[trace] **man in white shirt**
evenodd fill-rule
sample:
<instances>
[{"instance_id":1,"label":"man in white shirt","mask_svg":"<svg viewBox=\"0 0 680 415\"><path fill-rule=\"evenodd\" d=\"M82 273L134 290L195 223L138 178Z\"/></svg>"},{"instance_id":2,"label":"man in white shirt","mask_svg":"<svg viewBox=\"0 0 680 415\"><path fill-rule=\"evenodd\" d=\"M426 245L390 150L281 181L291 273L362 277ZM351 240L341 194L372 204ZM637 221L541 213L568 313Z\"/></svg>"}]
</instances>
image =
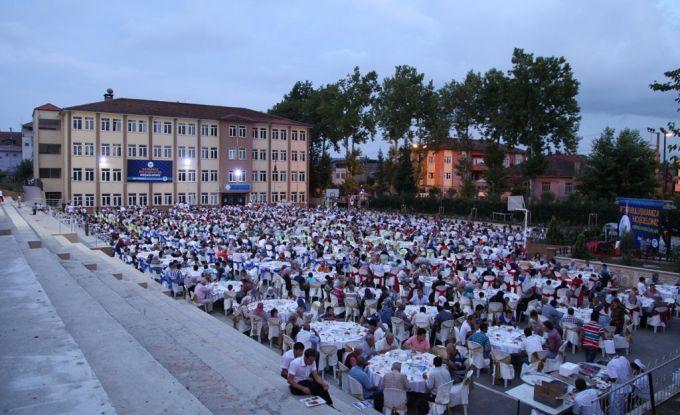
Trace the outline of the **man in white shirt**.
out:
<instances>
[{"instance_id":1,"label":"man in white shirt","mask_svg":"<svg viewBox=\"0 0 680 415\"><path fill-rule=\"evenodd\" d=\"M297 395L310 395L319 396L325 400L328 405L332 406L333 402L328 392L329 385L321 378L317 372L317 366L315 361L317 356L317 352L311 349L307 349L302 357L298 357L291 362L288 369L288 382L292 394Z\"/></svg>"},{"instance_id":2,"label":"man in white shirt","mask_svg":"<svg viewBox=\"0 0 680 415\"><path fill-rule=\"evenodd\" d=\"M423 291L419 288L415 294L414 294L410 300L411 304L416 305L427 305L429 301L428 297L424 295Z\"/></svg>"},{"instance_id":3,"label":"man in white shirt","mask_svg":"<svg viewBox=\"0 0 680 415\"><path fill-rule=\"evenodd\" d=\"M522 349L526 354L526 363L530 362L532 353L539 352L543 350L544 338L538 335L533 333L531 328L528 327L524 329L525 338L522 342Z\"/></svg>"},{"instance_id":4,"label":"man in white shirt","mask_svg":"<svg viewBox=\"0 0 680 415\"><path fill-rule=\"evenodd\" d=\"M388 332L384 338L378 342L375 348L377 353L384 353L389 351L398 349L398 345L394 338L392 333Z\"/></svg>"},{"instance_id":5,"label":"man in white shirt","mask_svg":"<svg viewBox=\"0 0 680 415\"><path fill-rule=\"evenodd\" d=\"M632 369L630 363L626 357L622 356L617 356L613 340L605 340L604 345L605 351L610 359L606 366L607 374L612 383L612 392L610 396L610 415L619 415L625 413L627 397L632 391L631 385L621 386L633 378Z\"/></svg>"},{"instance_id":6,"label":"man in white shirt","mask_svg":"<svg viewBox=\"0 0 680 415\"><path fill-rule=\"evenodd\" d=\"M645 282L645 278L644 277L640 277L638 282L636 286L638 291L640 294L644 293L647 289Z\"/></svg>"},{"instance_id":7,"label":"man in white shirt","mask_svg":"<svg viewBox=\"0 0 680 415\"><path fill-rule=\"evenodd\" d=\"M280 366L281 372L281 376L286 380L288 376L288 369L292 361L296 358L301 357L304 351L304 344L300 342L296 342L293 347L284 353L281 358L281 362Z\"/></svg>"},{"instance_id":8,"label":"man in white shirt","mask_svg":"<svg viewBox=\"0 0 680 415\"><path fill-rule=\"evenodd\" d=\"M472 332L472 327L474 320L474 315L469 315L466 319L461 325L459 332L458 340L460 345L466 346L468 334Z\"/></svg>"},{"instance_id":9,"label":"man in white shirt","mask_svg":"<svg viewBox=\"0 0 680 415\"><path fill-rule=\"evenodd\" d=\"M598 394L594 389L588 389L585 381L582 377L575 380L575 387L577 392L574 398L574 404L572 410L573 414L578 415L603 415L603 412L599 403Z\"/></svg>"},{"instance_id":10,"label":"man in white shirt","mask_svg":"<svg viewBox=\"0 0 680 415\"><path fill-rule=\"evenodd\" d=\"M448 368L445 366L443 366L443 360L440 356L436 356L433 360L434 367L429 374L423 373L423 378L426 379L426 383L427 387L430 392L430 401L434 401L434 397L435 397L440 386L451 381L451 377Z\"/></svg>"},{"instance_id":11,"label":"man in white shirt","mask_svg":"<svg viewBox=\"0 0 680 415\"><path fill-rule=\"evenodd\" d=\"M419 327L429 326L430 324L430 316L426 313L427 310L425 306L421 306L419 312L415 314L413 318L412 319L412 324Z\"/></svg>"}]
</instances>

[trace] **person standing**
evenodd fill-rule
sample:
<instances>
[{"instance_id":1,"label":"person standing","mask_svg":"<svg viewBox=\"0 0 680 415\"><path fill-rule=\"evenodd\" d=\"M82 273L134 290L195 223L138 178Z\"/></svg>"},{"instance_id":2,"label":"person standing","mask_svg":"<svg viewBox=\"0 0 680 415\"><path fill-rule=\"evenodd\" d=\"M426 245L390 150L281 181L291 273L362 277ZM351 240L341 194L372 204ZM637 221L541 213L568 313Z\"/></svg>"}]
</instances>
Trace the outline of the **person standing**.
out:
<instances>
[{"instance_id":1,"label":"person standing","mask_svg":"<svg viewBox=\"0 0 680 415\"><path fill-rule=\"evenodd\" d=\"M295 395L311 395L318 396L325 400L328 405L332 406L333 402L328 391L329 385L318 375L316 362L317 352L311 349L307 349L301 357L296 358L290 363L287 377L291 393Z\"/></svg>"},{"instance_id":2,"label":"person standing","mask_svg":"<svg viewBox=\"0 0 680 415\"><path fill-rule=\"evenodd\" d=\"M582 346L585 353L586 362L590 363L594 362L598 352L599 344L601 338L604 338L604 331L598 322L599 317L599 313L595 312L591 312L590 321L583 325L583 335Z\"/></svg>"}]
</instances>

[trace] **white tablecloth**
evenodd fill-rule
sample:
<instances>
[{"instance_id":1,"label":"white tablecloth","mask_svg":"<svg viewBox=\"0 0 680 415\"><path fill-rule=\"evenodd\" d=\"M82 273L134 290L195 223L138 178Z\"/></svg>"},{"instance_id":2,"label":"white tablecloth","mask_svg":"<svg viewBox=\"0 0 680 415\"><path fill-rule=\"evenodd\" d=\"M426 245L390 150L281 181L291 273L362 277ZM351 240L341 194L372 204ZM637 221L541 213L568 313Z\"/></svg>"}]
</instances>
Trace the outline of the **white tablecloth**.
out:
<instances>
[{"instance_id":1,"label":"white tablecloth","mask_svg":"<svg viewBox=\"0 0 680 415\"><path fill-rule=\"evenodd\" d=\"M493 326L488 329L487 335L489 338L492 348L496 350L508 353L519 353L524 337L523 331L521 329L508 326Z\"/></svg>"},{"instance_id":2,"label":"white tablecloth","mask_svg":"<svg viewBox=\"0 0 680 415\"><path fill-rule=\"evenodd\" d=\"M274 308L276 308L278 312L279 316L283 322L287 321L288 317L296 311L297 307L297 303L292 300L277 299L273 300L268 300L256 301L249 304L248 307L249 313L255 310L259 302L263 303L264 309L267 314Z\"/></svg>"},{"instance_id":3,"label":"white tablecloth","mask_svg":"<svg viewBox=\"0 0 680 415\"><path fill-rule=\"evenodd\" d=\"M367 329L357 323L337 321L312 322L311 327L317 331L320 337L321 343L328 343L336 345L337 349L342 349L346 343L362 341L368 331Z\"/></svg>"},{"instance_id":4,"label":"white tablecloth","mask_svg":"<svg viewBox=\"0 0 680 415\"><path fill-rule=\"evenodd\" d=\"M431 322L435 318L438 312L436 307L432 306L409 305L405 305L405 314L411 317L411 318L416 314L418 313L421 307L425 307L426 309L426 313L430 318Z\"/></svg>"},{"instance_id":5,"label":"white tablecloth","mask_svg":"<svg viewBox=\"0 0 680 415\"><path fill-rule=\"evenodd\" d=\"M592 313L592 309L590 308L574 308L574 315L585 323L586 323L590 321L590 317ZM560 307L556 309L561 312L566 316L568 315L568 309L564 307Z\"/></svg>"},{"instance_id":6,"label":"white tablecloth","mask_svg":"<svg viewBox=\"0 0 680 415\"><path fill-rule=\"evenodd\" d=\"M433 368L433 360L435 356L429 353L418 354L414 354L409 351L401 350L395 350L383 354L377 355L370 359L368 367L368 373L374 385L381 387L384 375L390 371L393 362L402 362L402 373L406 375L410 384L412 391L423 393L427 392L426 379L423 379L423 373L429 373Z\"/></svg>"},{"instance_id":7,"label":"white tablecloth","mask_svg":"<svg viewBox=\"0 0 680 415\"><path fill-rule=\"evenodd\" d=\"M232 291L237 293L241 290L242 284L240 281L220 281L209 284L211 291L209 295L211 300L215 301L224 297L224 293L228 291L228 286L231 285L232 287Z\"/></svg>"}]
</instances>

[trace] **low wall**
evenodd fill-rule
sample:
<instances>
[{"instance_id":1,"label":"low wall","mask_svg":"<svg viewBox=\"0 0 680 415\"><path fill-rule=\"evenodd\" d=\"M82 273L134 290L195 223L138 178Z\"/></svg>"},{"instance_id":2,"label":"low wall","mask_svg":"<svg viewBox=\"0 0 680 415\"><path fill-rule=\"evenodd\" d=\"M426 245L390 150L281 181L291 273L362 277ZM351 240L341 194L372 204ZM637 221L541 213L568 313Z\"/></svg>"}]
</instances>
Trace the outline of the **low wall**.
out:
<instances>
[{"instance_id":1,"label":"low wall","mask_svg":"<svg viewBox=\"0 0 680 415\"><path fill-rule=\"evenodd\" d=\"M112 248L107 246L108 247L102 247L90 248L93 250L98 250L103 252L109 256L113 257L114 256Z\"/></svg>"},{"instance_id":2,"label":"low wall","mask_svg":"<svg viewBox=\"0 0 680 415\"><path fill-rule=\"evenodd\" d=\"M648 278L654 273L659 274L659 281L664 284L675 284L676 280L680 282L680 274L661 270L633 267L615 264L607 263L607 266L612 274L616 276L620 285L627 288L634 287L640 277ZM555 258L562 264L569 264L572 260L577 264L584 264L585 260L576 259L569 257L558 257ZM594 266L599 264L595 261L590 261Z\"/></svg>"}]
</instances>

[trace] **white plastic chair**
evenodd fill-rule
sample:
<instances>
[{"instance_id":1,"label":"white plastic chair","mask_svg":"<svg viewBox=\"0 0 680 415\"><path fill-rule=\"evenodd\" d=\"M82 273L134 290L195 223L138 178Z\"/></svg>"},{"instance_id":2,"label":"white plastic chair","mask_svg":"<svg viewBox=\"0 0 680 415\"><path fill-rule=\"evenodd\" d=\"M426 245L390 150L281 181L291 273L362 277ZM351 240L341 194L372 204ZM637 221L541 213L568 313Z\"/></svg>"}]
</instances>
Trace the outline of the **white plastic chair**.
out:
<instances>
[{"instance_id":1,"label":"white plastic chair","mask_svg":"<svg viewBox=\"0 0 680 415\"><path fill-rule=\"evenodd\" d=\"M500 316L503 312L503 303L497 302L490 302L488 306L488 310L489 318L493 323L497 322Z\"/></svg>"},{"instance_id":2,"label":"white plastic chair","mask_svg":"<svg viewBox=\"0 0 680 415\"><path fill-rule=\"evenodd\" d=\"M281 336L281 324L282 320L279 318L270 318L267 323L268 327L268 336L270 347L272 347L274 338L277 337L277 338Z\"/></svg>"},{"instance_id":3,"label":"white plastic chair","mask_svg":"<svg viewBox=\"0 0 680 415\"><path fill-rule=\"evenodd\" d=\"M449 338L453 329L454 322L453 320L449 320L441 323L440 330L437 332L435 340L435 346L439 341L443 345L445 345Z\"/></svg>"},{"instance_id":4,"label":"white plastic chair","mask_svg":"<svg viewBox=\"0 0 680 415\"><path fill-rule=\"evenodd\" d=\"M359 311L358 306L357 299L355 295L350 295L345 297L345 322L350 320L355 321L355 319L359 317Z\"/></svg>"},{"instance_id":5,"label":"white plastic chair","mask_svg":"<svg viewBox=\"0 0 680 415\"><path fill-rule=\"evenodd\" d=\"M291 337L285 334L283 334L282 350L284 354L287 350L292 349L295 342L294 341Z\"/></svg>"},{"instance_id":6,"label":"white plastic chair","mask_svg":"<svg viewBox=\"0 0 680 415\"><path fill-rule=\"evenodd\" d=\"M392 330L393 334L396 340L400 343L408 339L408 334L405 329L405 324L403 320L397 317L391 317Z\"/></svg>"},{"instance_id":7,"label":"white plastic chair","mask_svg":"<svg viewBox=\"0 0 680 415\"><path fill-rule=\"evenodd\" d=\"M332 293L330 295L331 301L331 305L334 309L334 313L336 316L340 315L345 312L345 307L341 306L340 305L338 297Z\"/></svg>"},{"instance_id":8,"label":"white plastic chair","mask_svg":"<svg viewBox=\"0 0 680 415\"><path fill-rule=\"evenodd\" d=\"M660 315L658 314L657 314L652 316L652 317L648 319L647 325L653 327L654 329L654 333L658 332L657 331L657 327L658 329L660 326L665 333L665 329L666 325L661 319Z\"/></svg>"},{"instance_id":9,"label":"white plastic chair","mask_svg":"<svg viewBox=\"0 0 680 415\"><path fill-rule=\"evenodd\" d=\"M326 368L331 367L333 372L333 378L337 381L338 357L337 358L338 351L337 347L333 344L319 344L319 371L323 377Z\"/></svg>"},{"instance_id":10,"label":"white plastic chair","mask_svg":"<svg viewBox=\"0 0 680 415\"><path fill-rule=\"evenodd\" d=\"M231 292L225 291L224 294L224 304L223 302L225 316L227 316L230 311L233 311L233 307L235 302L235 292Z\"/></svg>"},{"instance_id":11,"label":"white plastic chair","mask_svg":"<svg viewBox=\"0 0 680 415\"><path fill-rule=\"evenodd\" d=\"M363 388L360 382L352 377L348 374L347 379L349 382L349 390L350 394L358 399L363 401L364 400L363 393Z\"/></svg>"},{"instance_id":12,"label":"white plastic chair","mask_svg":"<svg viewBox=\"0 0 680 415\"><path fill-rule=\"evenodd\" d=\"M453 380L443 384L438 387L435 399L435 401L430 404L430 408L429 415L443 415L448 411L448 407L450 403L450 398L451 388L453 384Z\"/></svg>"},{"instance_id":13,"label":"white plastic chair","mask_svg":"<svg viewBox=\"0 0 680 415\"><path fill-rule=\"evenodd\" d=\"M545 365L543 369L543 373L551 373L559 370L561 365L566 362L566 348L568 344L567 342L563 342L558 350L557 356L554 358L545 358Z\"/></svg>"},{"instance_id":14,"label":"white plastic chair","mask_svg":"<svg viewBox=\"0 0 680 415\"><path fill-rule=\"evenodd\" d=\"M504 387L507 388L508 382L514 380L515 376L515 371L513 365L509 363L509 359L510 355L506 353L496 351L492 349L491 356L493 361L492 382L492 386L495 382L497 377L504 381Z\"/></svg>"},{"instance_id":15,"label":"white plastic chair","mask_svg":"<svg viewBox=\"0 0 680 415\"><path fill-rule=\"evenodd\" d=\"M349 378L349 368L342 363L343 362L338 362L339 381L341 389L346 393L349 393L349 382L347 378Z\"/></svg>"},{"instance_id":16,"label":"white plastic chair","mask_svg":"<svg viewBox=\"0 0 680 415\"><path fill-rule=\"evenodd\" d=\"M489 368L490 363L490 359L485 359L483 355L483 348L481 344L467 340L468 352L468 358L469 364L467 365L475 368L477 373L477 377L479 378L481 369Z\"/></svg>"},{"instance_id":17,"label":"white plastic chair","mask_svg":"<svg viewBox=\"0 0 680 415\"><path fill-rule=\"evenodd\" d=\"M575 354L576 347L580 347L580 337L579 328L576 324L570 323L563 323L563 337L564 341L570 343L572 346L572 354Z\"/></svg>"},{"instance_id":18,"label":"white plastic chair","mask_svg":"<svg viewBox=\"0 0 680 415\"><path fill-rule=\"evenodd\" d=\"M260 340L261 342L261 331L263 326L263 322L262 318L259 317L254 315L251 315L250 320L251 324L250 333L250 337L257 337L259 342Z\"/></svg>"},{"instance_id":19,"label":"white plastic chair","mask_svg":"<svg viewBox=\"0 0 680 415\"><path fill-rule=\"evenodd\" d=\"M472 381L473 371L471 370L467 372L465 377L461 383L452 386L450 392L450 397L449 408L461 405L463 406L464 415L468 415L467 414L469 399L469 393L470 385Z\"/></svg>"},{"instance_id":20,"label":"white plastic chair","mask_svg":"<svg viewBox=\"0 0 680 415\"><path fill-rule=\"evenodd\" d=\"M173 282L171 287L173 295L172 296L176 298L179 294L180 296L184 294L184 287L178 284Z\"/></svg>"},{"instance_id":21,"label":"white plastic chair","mask_svg":"<svg viewBox=\"0 0 680 415\"><path fill-rule=\"evenodd\" d=\"M311 302L314 298L316 298L321 301L322 297L322 292L321 283L317 282L313 282L311 283L310 284L310 290L309 297Z\"/></svg>"},{"instance_id":22,"label":"white plastic chair","mask_svg":"<svg viewBox=\"0 0 680 415\"><path fill-rule=\"evenodd\" d=\"M394 410L400 414L407 414L407 395L406 391L400 389L388 388L383 389L384 403L384 415L391 415Z\"/></svg>"}]
</instances>

